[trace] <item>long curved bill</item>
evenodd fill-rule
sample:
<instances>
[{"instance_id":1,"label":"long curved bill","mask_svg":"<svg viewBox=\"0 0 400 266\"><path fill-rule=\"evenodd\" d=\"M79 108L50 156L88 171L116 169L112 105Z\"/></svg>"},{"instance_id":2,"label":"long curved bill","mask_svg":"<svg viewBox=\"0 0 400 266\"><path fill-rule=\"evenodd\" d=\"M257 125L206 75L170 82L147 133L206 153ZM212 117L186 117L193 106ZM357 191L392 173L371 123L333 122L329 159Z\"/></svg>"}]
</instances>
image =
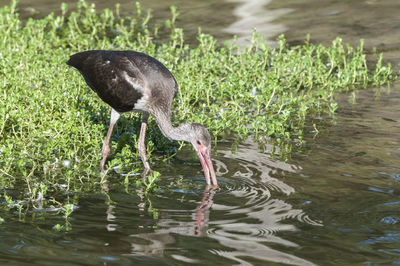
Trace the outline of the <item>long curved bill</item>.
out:
<instances>
[{"instance_id":1,"label":"long curved bill","mask_svg":"<svg viewBox=\"0 0 400 266\"><path fill-rule=\"evenodd\" d=\"M200 148L196 152L198 156L203 169L206 180L207 185L211 185L210 178L210 174L212 180L213 186L218 186L216 176L213 165L211 160L210 149L206 147L202 146L204 147L198 147Z\"/></svg>"}]
</instances>

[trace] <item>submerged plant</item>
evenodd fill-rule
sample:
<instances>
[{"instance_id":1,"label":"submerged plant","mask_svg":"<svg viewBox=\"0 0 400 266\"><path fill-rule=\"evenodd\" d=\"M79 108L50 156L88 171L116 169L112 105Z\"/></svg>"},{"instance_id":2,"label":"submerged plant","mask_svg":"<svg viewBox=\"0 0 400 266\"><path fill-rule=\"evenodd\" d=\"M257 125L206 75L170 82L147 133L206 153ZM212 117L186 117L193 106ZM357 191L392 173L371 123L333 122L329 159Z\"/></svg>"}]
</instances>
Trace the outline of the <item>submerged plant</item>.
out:
<instances>
[{"instance_id":1,"label":"submerged plant","mask_svg":"<svg viewBox=\"0 0 400 266\"><path fill-rule=\"evenodd\" d=\"M1 201L8 201L6 190L14 190L18 183L19 193L13 194L13 199L25 199L27 194L32 201L42 195L41 204L56 202L63 207L67 201L67 194L98 189L103 180L98 171L101 145L108 126L109 107L90 91L82 78L65 64L70 54L91 49L135 50L146 53L160 60L174 75L180 87L172 108L175 122L191 121L205 125L213 135L215 141L234 134L239 140L251 136L260 142L270 139L289 148L292 141L301 142L306 118L325 113L334 113L338 107L334 97L335 93L384 84L397 77L389 64L385 65L382 56L378 55L376 64L368 65L362 41L358 47L351 47L338 38L333 41L331 46L315 45L307 41L302 45L289 47L284 37L279 36L277 49L267 46L261 37L254 33L251 44L245 48L238 47L233 40L220 44L211 36L200 31L197 36L197 45L192 47L185 42L183 31L175 25L178 12L172 7L172 18L160 26L152 22L150 12L143 13L137 4L135 17L121 17L117 4L115 12L107 9L99 13L85 1L78 1L76 11L68 12L67 4L62 4L60 16L51 14L44 18L20 21L15 0L10 5L0 8L0 118L0 177ZM120 118L111 140L112 156L109 162L109 167L125 173L136 173L141 166L137 151L136 136L140 127L140 118L132 113ZM179 144L171 142L162 136L154 121L150 120L149 131L147 135L147 150L154 153L175 154ZM150 179L145 185L148 192L155 184ZM157 161L154 155L148 159L153 163Z\"/></svg>"}]
</instances>

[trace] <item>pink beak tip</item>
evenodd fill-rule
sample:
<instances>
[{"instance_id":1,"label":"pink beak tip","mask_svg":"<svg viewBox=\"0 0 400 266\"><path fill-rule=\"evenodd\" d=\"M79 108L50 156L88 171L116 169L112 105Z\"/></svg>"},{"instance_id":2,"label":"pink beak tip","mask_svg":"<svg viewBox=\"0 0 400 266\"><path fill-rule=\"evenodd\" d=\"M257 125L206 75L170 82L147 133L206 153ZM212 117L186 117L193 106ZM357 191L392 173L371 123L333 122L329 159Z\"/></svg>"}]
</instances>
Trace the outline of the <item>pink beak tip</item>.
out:
<instances>
[{"instance_id":1,"label":"pink beak tip","mask_svg":"<svg viewBox=\"0 0 400 266\"><path fill-rule=\"evenodd\" d=\"M208 148L205 148L201 150L196 151L203 169L206 180L207 185L211 185L210 179L210 175L211 173L212 184L213 182L212 186L217 187L218 187L216 176L214 169L213 164L211 160L210 151Z\"/></svg>"}]
</instances>

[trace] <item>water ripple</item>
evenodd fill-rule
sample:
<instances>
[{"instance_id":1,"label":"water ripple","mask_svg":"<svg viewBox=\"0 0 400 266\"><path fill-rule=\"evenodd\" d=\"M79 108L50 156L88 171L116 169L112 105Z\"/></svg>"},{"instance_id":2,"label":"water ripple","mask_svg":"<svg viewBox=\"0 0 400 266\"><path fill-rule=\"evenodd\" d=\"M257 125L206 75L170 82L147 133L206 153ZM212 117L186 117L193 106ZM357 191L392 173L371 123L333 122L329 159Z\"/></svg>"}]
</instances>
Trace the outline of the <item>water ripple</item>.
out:
<instances>
[{"instance_id":1,"label":"water ripple","mask_svg":"<svg viewBox=\"0 0 400 266\"><path fill-rule=\"evenodd\" d=\"M179 242L180 237L203 237L198 240L199 246L218 256L219 260L223 257L231 262L235 262L245 265L250 265L247 258L280 263L302 265L313 265L311 262L275 249L267 245L290 247L299 247L296 243L278 236L280 232L295 232L299 230L293 221L314 226L321 226L321 222L311 219L303 210L295 208L284 200L277 198L276 195L289 195L294 192L293 188L271 175L279 171L284 172L295 172L299 167L271 159L268 154L260 154L251 142L246 142L239 146L236 154L220 152L223 155L214 159L215 168L218 176L219 188L204 186L204 180L202 176L179 178L175 176L164 177L159 191L151 198L142 197L140 202L142 218L152 216L145 213L157 214L155 220L140 220L146 226L140 227L130 234L131 240L131 256L161 256L167 248ZM174 252L169 248L169 253L175 261L193 262L198 261L195 255L190 257L185 253ZM112 223L117 224L120 220L116 214ZM171 186L180 188L171 191ZM210 243L218 243L218 246L210 245ZM207 241L201 241L205 236ZM113 209L114 214L119 213Z\"/></svg>"},{"instance_id":2,"label":"water ripple","mask_svg":"<svg viewBox=\"0 0 400 266\"><path fill-rule=\"evenodd\" d=\"M238 178L243 181L246 180L258 180L258 184L262 184L268 187L268 190L281 192L287 195L294 193L294 189L278 179L271 176L279 171L288 172L296 172L300 167L276 160L272 159L270 154L259 153L257 144L249 140L248 140L239 145L235 153L231 153L231 151L224 149L218 150L218 151L228 163L230 172L226 173L225 175L229 174L231 177ZM267 146L266 150L271 150L273 149ZM234 170L232 166L236 166ZM228 169L226 166L224 169Z\"/></svg>"}]
</instances>

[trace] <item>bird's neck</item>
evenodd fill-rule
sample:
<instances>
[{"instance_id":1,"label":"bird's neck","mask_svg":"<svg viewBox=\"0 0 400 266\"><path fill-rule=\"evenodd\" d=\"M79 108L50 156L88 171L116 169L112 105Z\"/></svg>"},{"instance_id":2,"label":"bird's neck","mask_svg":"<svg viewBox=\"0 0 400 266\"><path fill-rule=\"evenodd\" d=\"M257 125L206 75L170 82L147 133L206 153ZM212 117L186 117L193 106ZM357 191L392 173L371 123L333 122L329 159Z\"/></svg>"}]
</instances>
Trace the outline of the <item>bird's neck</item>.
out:
<instances>
[{"instance_id":1,"label":"bird's neck","mask_svg":"<svg viewBox=\"0 0 400 266\"><path fill-rule=\"evenodd\" d=\"M159 112L161 113L154 114L154 116L160 129L164 136L171 140L182 141L190 142L190 132L191 127L189 123L182 124L176 127L173 126L171 122L171 116L169 112L165 113L166 112Z\"/></svg>"}]
</instances>

